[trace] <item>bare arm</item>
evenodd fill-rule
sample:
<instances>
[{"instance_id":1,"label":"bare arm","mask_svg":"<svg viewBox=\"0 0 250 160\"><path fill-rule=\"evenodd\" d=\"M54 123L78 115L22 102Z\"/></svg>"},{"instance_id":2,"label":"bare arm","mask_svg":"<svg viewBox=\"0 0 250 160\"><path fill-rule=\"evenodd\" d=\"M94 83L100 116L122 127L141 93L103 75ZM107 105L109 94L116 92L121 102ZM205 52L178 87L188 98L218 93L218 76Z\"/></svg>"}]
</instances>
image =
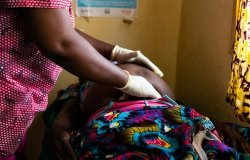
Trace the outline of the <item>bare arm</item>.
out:
<instances>
[{"instance_id":1,"label":"bare arm","mask_svg":"<svg viewBox=\"0 0 250 160\"><path fill-rule=\"evenodd\" d=\"M31 34L36 42L39 48L45 56L73 74L74 74L82 79L86 79L97 82L118 87L121 87L125 85L128 79L128 75L118 67L111 63L104 57L85 39L73 28L68 11L65 9L25 9L25 14L26 20Z\"/></svg>"},{"instance_id":2,"label":"bare arm","mask_svg":"<svg viewBox=\"0 0 250 160\"><path fill-rule=\"evenodd\" d=\"M77 159L75 154L71 146L70 141L70 133L80 126L80 122L84 121L83 120L83 119L79 105L79 99L75 98L73 98L67 100L61 104L62 110L60 111L52 125L47 129L45 133L44 140L48 146L50 156L57 160L62 159L70 159L74 160ZM60 102L56 102L54 103L58 103Z\"/></svg>"},{"instance_id":3,"label":"bare arm","mask_svg":"<svg viewBox=\"0 0 250 160\"><path fill-rule=\"evenodd\" d=\"M222 122L214 119L212 120L215 125L216 129L217 130L219 134L221 139L225 144L230 146L237 150L246 154L250 154L250 144L245 138L247 137L245 137L240 133L238 129L232 126L232 123Z\"/></svg>"},{"instance_id":4,"label":"bare arm","mask_svg":"<svg viewBox=\"0 0 250 160\"><path fill-rule=\"evenodd\" d=\"M113 50L114 46L114 45L109 44L105 42L98 40L92 37L81 31L77 29L75 30L90 43L93 47L107 59L110 59L112 50Z\"/></svg>"},{"instance_id":5,"label":"bare arm","mask_svg":"<svg viewBox=\"0 0 250 160\"><path fill-rule=\"evenodd\" d=\"M80 101L78 97L77 98L73 98L65 100L65 102L63 102L61 107L62 109L57 116L52 126L59 126L64 128L65 130L70 131L70 132L75 130L80 126L81 122L84 118L85 117L82 117L81 111L79 106Z\"/></svg>"}]
</instances>

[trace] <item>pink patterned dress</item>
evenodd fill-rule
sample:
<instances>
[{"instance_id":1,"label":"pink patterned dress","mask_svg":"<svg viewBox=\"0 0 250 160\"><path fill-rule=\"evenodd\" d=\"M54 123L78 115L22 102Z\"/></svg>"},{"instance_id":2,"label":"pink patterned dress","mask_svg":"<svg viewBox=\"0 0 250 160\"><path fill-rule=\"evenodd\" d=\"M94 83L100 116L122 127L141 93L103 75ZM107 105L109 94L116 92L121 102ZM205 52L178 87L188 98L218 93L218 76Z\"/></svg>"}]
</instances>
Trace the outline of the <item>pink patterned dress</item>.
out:
<instances>
[{"instance_id":1,"label":"pink patterned dress","mask_svg":"<svg viewBox=\"0 0 250 160\"><path fill-rule=\"evenodd\" d=\"M74 25L74 20L72 12L72 4L71 0L0 0L0 78L0 157L11 155L16 152L26 132L37 112L42 111L47 107L47 97L55 83L61 70L61 68L51 61L42 55L35 43L32 40L24 26L24 17L20 9L21 7L40 8L63 8L68 10L71 16L72 28Z\"/></svg>"}]
</instances>

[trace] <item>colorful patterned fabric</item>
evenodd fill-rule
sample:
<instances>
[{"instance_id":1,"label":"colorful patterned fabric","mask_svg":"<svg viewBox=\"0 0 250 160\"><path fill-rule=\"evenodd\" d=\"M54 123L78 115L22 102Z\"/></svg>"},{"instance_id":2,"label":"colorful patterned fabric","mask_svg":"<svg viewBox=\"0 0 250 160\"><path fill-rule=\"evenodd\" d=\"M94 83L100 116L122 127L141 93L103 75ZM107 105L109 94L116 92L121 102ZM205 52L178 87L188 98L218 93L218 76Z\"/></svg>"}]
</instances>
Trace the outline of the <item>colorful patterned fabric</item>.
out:
<instances>
[{"instance_id":1,"label":"colorful patterned fabric","mask_svg":"<svg viewBox=\"0 0 250 160\"><path fill-rule=\"evenodd\" d=\"M233 53L232 69L231 78L229 82L229 86L227 92L227 101L235 107L235 114L238 119L245 122L250 122L250 66L250 12L250 0L236 0L238 1L236 17L236 29L234 46Z\"/></svg>"},{"instance_id":2,"label":"colorful patterned fabric","mask_svg":"<svg viewBox=\"0 0 250 160\"><path fill-rule=\"evenodd\" d=\"M208 157L208 158L243 159L244 155L229 147L224 144L213 134L214 128L213 124L208 118L201 115L191 108L177 105L152 105L148 102L149 105L138 106L142 101L133 101L133 107L128 107L129 105L120 103L110 102L110 104L92 117L86 126L76 133L76 136L72 138L72 145L79 159L128 159L132 158L137 159L183 159L188 158L195 159L199 159L199 155L194 147L192 143L193 137L200 131L205 131L207 137L203 140L202 147Z\"/></svg>"},{"instance_id":3,"label":"colorful patterned fabric","mask_svg":"<svg viewBox=\"0 0 250 160\"><path fill-rule=\"evenodd\" d=\"M207 157L211 159L216 159L220 158L225 159L231 159L240 160L250 158L238 152L234 149L221 142L218 137L213 124L208 118L198 113L192 108L179 105L167 96L162 97L164 98L159 99L118 102L111 102L94 113L85 126L72 134L71 144L79 160L92 159L123 159L139 159L170 160L183 159L187 158L197 160L200 158L196 148L192 145L193 139L197 134L204 131L205 135L200 150L205 151ZM44 144L41 159L46 160L50 159L47 149L46 144ZM50 122L53 122L51 114L54 110L47 110L44 115L44 119L50 119ZM85 85L86 88L82 90L84 96L84 92L87 92L87 85ZM62 106L57 105L57 109Z\"/></svg>"},{"instance_id":4,"label":"colorful patterned fabric","mask_svg":"<svg viewBox=\"0 0 250 160\"><path fill-rule=\"evenodd\" d=\"M36 45L32 40L24 24L24 16L19 7L48 8L63 8L68 10L72 18L72 24L74 25L72 10L71 5L71 0L48 0L44 1L36 0L0 0L0 77L0 142L0 155L9 155L15 152L28 127L29 127L37 112L42 111L47 107L47 95L51 90L55 83L61 70L61 68L43 56Z\"/></svg>"}]
</instances>

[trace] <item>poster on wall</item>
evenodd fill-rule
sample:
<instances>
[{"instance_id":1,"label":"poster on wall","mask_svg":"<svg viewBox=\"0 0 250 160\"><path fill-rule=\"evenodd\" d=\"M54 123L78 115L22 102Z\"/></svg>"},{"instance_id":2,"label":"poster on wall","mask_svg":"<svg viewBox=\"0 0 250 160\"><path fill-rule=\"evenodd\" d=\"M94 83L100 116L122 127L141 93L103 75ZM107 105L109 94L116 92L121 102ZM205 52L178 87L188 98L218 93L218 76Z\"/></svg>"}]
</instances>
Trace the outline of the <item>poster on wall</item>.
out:
<instances>
[{"instance_id":1,"label":"poster on wall","mask_svg":"<svg viewBox=\"0 0 250 160\"><path fill-rule=\"evenodd\" d=\"M76 0L76 16L93 17L121 17L130 19L134 19L136 15L137 4L137 0Z\"/></svg>"}]
</instances>

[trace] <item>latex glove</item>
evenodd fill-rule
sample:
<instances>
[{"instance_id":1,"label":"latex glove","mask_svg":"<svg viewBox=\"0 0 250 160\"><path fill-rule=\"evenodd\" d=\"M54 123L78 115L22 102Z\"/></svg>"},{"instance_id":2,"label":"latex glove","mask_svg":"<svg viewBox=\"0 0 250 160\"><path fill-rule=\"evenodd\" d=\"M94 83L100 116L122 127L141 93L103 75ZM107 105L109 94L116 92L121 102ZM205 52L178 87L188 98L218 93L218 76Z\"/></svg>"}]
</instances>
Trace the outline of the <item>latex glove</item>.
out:
<instances>
[{"instance_id":1,"label":"latex glove","mask_svg":"<svg viewBox=\"0 0 250 160\"><path fill-rule=\"evenodd\" d=\"M67 160L65 159L73 160L77 160L77 158L71 146L70 141L70 133L61 127L52 125L47 131L46 131L44 140L48 146L47 146L49 150L49 153L52 159L57 160Z\"/></svg>"},{"instance_id":2,"label":"latex glove","mask_svg":"<svg viewBox=\"0 0 250 160\"><path fill-rule=\"evenodd\" d=\"M127 83L124 87L120 88L116 88L122 91L124 93L122 97L120 97L120 100L124 100L129 97L127 96L129 95L137 97L141 97L160 98L161 96L155 89L144 77L140 76L138 76L130 75L128 71L124 71L129 74L129 79Z\"/></svg>"},{"instance_id":3,"label":"latex glove","mask_svg":"<svg viewBox=\"0 0 250 160\"><path fill-rule=\"evenodd\" d=\"M161 77L164 75L162 71L146 57L139 51L135 51L123 48L116 45L112 51L111 58L111 60L114 60L118 62L118 63L127 62L131 62L142 63L144 64L150 69L154 72Z\"/></svg>"}]
</instances>

